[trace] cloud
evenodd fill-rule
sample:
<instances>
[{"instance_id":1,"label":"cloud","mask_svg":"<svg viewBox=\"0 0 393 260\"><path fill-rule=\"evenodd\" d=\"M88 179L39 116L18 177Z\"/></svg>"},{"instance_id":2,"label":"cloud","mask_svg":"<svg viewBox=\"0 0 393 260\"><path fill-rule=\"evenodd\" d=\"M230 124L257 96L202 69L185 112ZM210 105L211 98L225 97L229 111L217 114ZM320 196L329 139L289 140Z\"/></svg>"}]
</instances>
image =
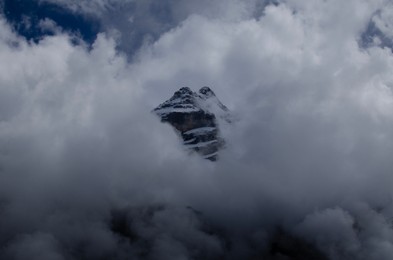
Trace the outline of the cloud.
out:
<instances>
[{"instance_id":1,"label":"cloud","mask_svg":"<svg viewBox=\"0 0 393 260\"><path fill-rule=\"evenodd\" d=\"M26 253L34 259L125 259L129 258L168 259L218 258L245 259L255 256L275 257L271 251L277 228L307 243L332 259L389 259L392 245L391 211L393 98L391 93L393 60L391 51L377 46L359 48L358 40L373 15L385 3L381 2L294 1L268 5L259 16L234 0L224 13L209 13L207 4L178 4L191 10L165 30L157 30L156 40L142 44L131 63L124 53L118 51L119 40L110 33L100 33L91 48L71 44L72 37L60 31L36 43L28 42L15 34L4 19L0 24L0 59L5 61L0 70L0 240L3 245L0 256L12 259L23 259ZM223 132L227 145L218 162L213 163L185 153L176 135L168 125L163 124L149 111L185 84L195 89L208 84L240 120ZM97 6L103 7L110 2L96 2Z\"/></svg>"},{"instance_id":2,"label":"cloud","mask_svg":"<svg viewBox=\"0 0 393 260\"><path fill-rule=\"evenodd\" d=\"M315 243L333 259L341 259L345 257L348 259L388 259L392 252L392 235L391 224L388 219L391 215L379 212L379 210L373 209L363 203L353 203L349 208L349 212L339 208L327 209L313 213L306 217L302 223L296 228L298 233L310 240L314 240Z\"/></svg>"},{"instance_id":3,"label":"cloud","mask_svg":"<svg viewBox=\"0 0 393 260\"><path fill-rule=\"evenodd\" d=\"M381 9L379 13L375 16L373 17L373 21L376 25L376 27L382 31L387 37L392 38L393 36L390 29L391 29L393 21L392 12L391 13L392 5L390 4L386 4L383 9Z\"/></svg>"},{"instance_id":4,"label":"cloud","mask_svg":"<svg viewBox=\"0 0 393 260\"><path fill-rule=\"evenodd\" d=\"M59 260L64 259L61 253L57 252L57 248L56 242L51 236L46 234L39 233L32 235L26 235L22 237L10 247L6 249L7 253L7 257L15 259L24 259L28 258L33 259L54 259Z\"/></svg>"},{"instance_id":5,"label":"cloud","mask_svg":"<svg viewBox=\"0 0 393 260\"><path fill-rule=\"evenodd\" d=\"M218 15L219 19L236 21L256 15L260 15L264 7L269 1L260 1L250 0L244 1L232 0L220 1L216 0L212 1L201 1L193 2L182 0L164 0L159 2L150 0L146 1L134 0L120 1L116 0L76 1L50 0L41 0L42 3L50 3L58 5L71 10L76 13L92 18L100 20L101 29L106 32L117 38L118 48L127 54L131 59L137 50L142 46L156 41L162 34L178 26L191 15L195 14L212 18Z\"/></svg>"},{"instance_id":6,"label":"cloud","mask_svg":"<svg viewBox=\"0 0 393 260\"><path fill-rule=\"evenodd\" d=\"M93 14L100 13L106 10L111 9L112 9L114 4L115 5L121 3L130 3L134 1L132 0L121 1L117 0L102 0L84 1L86 0L79 1L75 1L55 0L40 0L38 1L52 3L60 5L70 9L76 12L93 13Z\"/></svg>"}]
</instances>

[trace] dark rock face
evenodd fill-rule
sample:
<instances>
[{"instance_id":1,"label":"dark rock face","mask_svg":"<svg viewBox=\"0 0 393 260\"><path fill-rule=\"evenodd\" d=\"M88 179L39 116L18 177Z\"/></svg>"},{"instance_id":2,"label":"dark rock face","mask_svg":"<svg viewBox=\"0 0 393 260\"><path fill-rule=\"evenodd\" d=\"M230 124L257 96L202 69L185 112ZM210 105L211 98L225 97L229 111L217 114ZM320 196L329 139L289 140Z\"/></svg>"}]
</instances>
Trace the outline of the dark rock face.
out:
<instances>
[{"instance_id":1,"label":"dark rock face","mask_svg":"<svg viewBox=\"0 0 393 260\"><path fill-rule=\"evenodd\" d=\"M209 87L200 88L199 93L192 92L188 87L183 87L174 93L172 97L153 110L156 114L160 116L162 122L166 122L172 125L182 137L184 145L191 150L195 151L207 159L215 161L219 150L224 145L224 141L219 135L219 131L217 117L223 119L228 122L230 117L228 109L221 103Z\"/></svg>"}]
</instances>

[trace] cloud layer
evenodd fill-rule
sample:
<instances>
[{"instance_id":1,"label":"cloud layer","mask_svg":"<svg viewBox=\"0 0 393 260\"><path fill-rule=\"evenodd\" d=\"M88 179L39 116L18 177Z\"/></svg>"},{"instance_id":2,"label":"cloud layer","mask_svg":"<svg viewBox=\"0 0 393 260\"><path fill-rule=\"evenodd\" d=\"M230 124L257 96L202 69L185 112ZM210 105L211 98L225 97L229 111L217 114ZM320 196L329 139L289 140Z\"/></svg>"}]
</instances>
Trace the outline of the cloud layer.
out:
<instances>
[{"instance_id":1,"label":"cloud layer","mask_svg":"<svg viewBox=\"0 0 393 260\"><path fill-rule=\"evenodd\" d=\"M377 44L364 47L360 41L372 20L383 34L391 24L388 1L285 1L274 4L230 0L192 4L180 1L167 3L172 19L167 27L154 28L163 24L156 12L140 17L133 31L154 32L154 40L144 42L133 53L132 63L126 53L117 51L122 42L112 29L125 38L127 27L108 23L107 32L99 35L91 48L73 45L71 36L59 32L36 43L28 42L14 33L4 19L0 22L0 60L4 61L0 67L0 258L13 259L135 259L245 259L257 256L274 259L271 242L279 229L323 253L329 259L389 259L393 252L392 208L393 98L393 56L390 49ZM228 144L217 163L213 163L185 153L172 129L158 120L150 111L179 88L186 85L196 89L205 85L211 86L219 98L240 118L236 124L222 130ZM105 12L117 12L113 1L94 1L86 8L105 20ZM133 7L142 10L143 3L132 0Z\"/></svg>"}]
</instances>

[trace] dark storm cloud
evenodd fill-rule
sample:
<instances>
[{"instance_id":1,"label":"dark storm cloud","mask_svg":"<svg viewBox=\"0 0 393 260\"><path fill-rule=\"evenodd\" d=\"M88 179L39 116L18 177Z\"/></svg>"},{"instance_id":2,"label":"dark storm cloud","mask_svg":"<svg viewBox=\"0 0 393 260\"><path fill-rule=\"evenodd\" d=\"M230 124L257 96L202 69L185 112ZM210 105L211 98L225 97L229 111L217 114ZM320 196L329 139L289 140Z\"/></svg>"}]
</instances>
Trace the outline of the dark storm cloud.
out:
<instances>
[{"instance_id":1,"label":"dark storm cloud","mask_svg":"<svg viewBox=\"0 0 393 260\"><path fill-rule=\"evenodd\" d=\"M392 82L393 56L390 50L372 46L365 50L358 47L359 38L376 12L385 6L385 1L290 1L264 7L263 15L255 19L254 3L234 0L193 3L179 2L175 9L154 10L149 14L152 3L132 2L124 4L155 18L139 17L137 30L157 33L155 41L148 41L138 53L134 63L129 63L126 55L115 51L121 42L108 31L99 35L90 48L72 45L72 38L61 30L36 42L29 42L14 33L10 24L0 20L0 60L8 62L0 64L0 257L6 259L151 259L283 259L389 259L393 252L392 207L392 139L393 115ZM209 84L238 119L235 125L221 127L228 146L215 164L186 153L172 129L158 120L150 111L184 84L194 88ZM110 1L55 1L103 17L118 3ZM388 24L389 12L379 17ZM108 28L127 28L115 25L108 21ZM123 38L125 29L117 29Z\"/></svg>"}]
</instances>

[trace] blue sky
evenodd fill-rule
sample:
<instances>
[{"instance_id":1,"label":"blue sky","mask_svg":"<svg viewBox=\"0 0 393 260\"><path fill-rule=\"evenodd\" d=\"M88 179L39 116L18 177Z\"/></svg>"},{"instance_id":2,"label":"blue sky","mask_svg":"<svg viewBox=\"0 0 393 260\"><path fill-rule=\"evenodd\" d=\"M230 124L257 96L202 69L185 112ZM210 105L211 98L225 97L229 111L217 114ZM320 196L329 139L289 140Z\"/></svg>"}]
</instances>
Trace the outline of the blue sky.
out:
<instances>
[{"instance_id":1,"label":"blue sky","mask_svg":"<svg viewBox=\"0 0 393 260\"><path fill-rule=\"evenodd\" d=\"M12 24L14 29L21 35L25 37L29 40L37 41L41 39L46 35L53 35L53 32L43 31L39 26L40 21L46 18L53 20L57 25L67 32L79 35L86 42L90 44L94 42L97 34L100 30L101 25L99 20L82 14L75 13L65 8L55 4L36 1L36 0L27 1L23 0L4 0L3 12L7 20Z\"/></svg>"}]
</instances>

